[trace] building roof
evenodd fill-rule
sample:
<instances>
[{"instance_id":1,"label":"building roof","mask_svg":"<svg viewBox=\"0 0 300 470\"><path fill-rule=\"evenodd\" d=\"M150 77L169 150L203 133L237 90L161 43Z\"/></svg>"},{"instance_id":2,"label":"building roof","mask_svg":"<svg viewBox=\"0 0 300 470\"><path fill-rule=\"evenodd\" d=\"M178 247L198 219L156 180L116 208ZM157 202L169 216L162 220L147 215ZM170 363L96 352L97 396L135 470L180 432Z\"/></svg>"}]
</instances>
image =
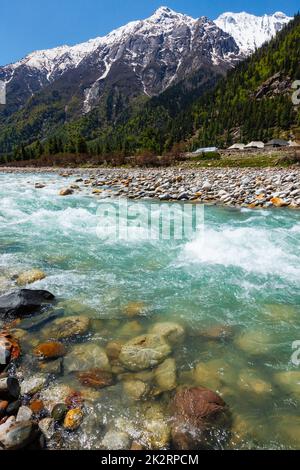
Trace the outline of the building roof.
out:
<instances>
[{"instance_id":1,"label":"building roof","mask_svg":"<svg viewBox=\"0 0 300 470\"><path fill-rule=\"evenodd\" d=\"M206 147L204 148L200 148L193 152L193 154L203 153L214 152L218 150L218 148L216 147Z\"/></svg>"},{"instance_id":2,"label":"building roof","mask_svg":"<svg viewBox=\"0 0 300 470\"><path fill-rule=\"evenodd\" d=\"M281 139L273 139L269 141L266 145L267 146L289 146L288 141Z\"/></svg>"},{"instance_id":3,"label":"building roof","mask_svg":"<svg viewBox=\"0 0 300 470\"><path fill-rule=\"evenodd\" d=\"M246 147L244 148L264 148L265 144L263 142L259 141L253 141L248 144L244 146Z\"/></svg>"},{"instance_id":4,"label":"building roof","mask_svg":"<svg viewBox=\"0 0 300 470\"><path fill-rule=\"evenodd\" d=\"M245 144L243 143L237 143L228 148L230 149L234 149L243 150L245 148Z\"/></svg>"}]
</instances>

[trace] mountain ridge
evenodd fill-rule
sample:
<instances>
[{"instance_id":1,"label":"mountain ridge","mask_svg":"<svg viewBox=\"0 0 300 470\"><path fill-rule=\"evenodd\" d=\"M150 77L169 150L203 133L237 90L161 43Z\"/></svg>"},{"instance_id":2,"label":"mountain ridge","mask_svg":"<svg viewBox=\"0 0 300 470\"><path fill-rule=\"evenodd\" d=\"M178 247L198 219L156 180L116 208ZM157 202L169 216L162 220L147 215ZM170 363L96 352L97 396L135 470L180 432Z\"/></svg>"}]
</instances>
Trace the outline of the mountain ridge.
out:
<instances>
[{"instance_id":1,"label":"mountain ridge","mask_svg":"<svg viewBox=\"0 0 300 470\"><path fill-rule=\"evenodd\" d=\"M241 50L233 36L220 28L212 21L203 16L197 19L175 12L167 7L161 7L149 18L132 22L102 37L74 46L65 46L43 51L38 51L7 67L0 67L0 79L7 82L7 106L0 110L0 153L5 154L9 153L22 141L26 146L37 139L44 140L60 126L73 121L96 110L98 128L104 128L115 124L124 111L136 100L158 96L169 88L185 82L178 90L184 90L186 86L190 92L197 96L215 84L217 77L222 77L248 55Z\"/></svg>"}]
</instances>

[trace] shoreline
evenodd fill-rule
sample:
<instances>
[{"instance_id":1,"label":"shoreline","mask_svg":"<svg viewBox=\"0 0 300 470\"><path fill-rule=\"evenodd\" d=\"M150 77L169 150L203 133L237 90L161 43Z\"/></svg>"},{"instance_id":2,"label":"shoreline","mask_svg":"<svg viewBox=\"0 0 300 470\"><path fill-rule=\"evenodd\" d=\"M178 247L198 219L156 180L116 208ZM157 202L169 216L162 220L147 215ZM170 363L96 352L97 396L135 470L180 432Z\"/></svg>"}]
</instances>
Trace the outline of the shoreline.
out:
<instances>
[{"instance_id":1,"label":"shoreline","mask_svg":"<svg viewBox=\"0 0 300 470\"><path fill-rule=\"evenodd\" d=\"M67 195L79 193L82 189L89 190L92 195L100 199L115 197L124 197L137 200L180 201L186 201L210 204L219 204L232 207L262 208L285 207L292 209L300 209L300 168L291 169L267 168L220 168L190 169L177 167L136 169L118 168L67 168L47 167L43 168L27 167L0 167L0 174L37 174L54 173L65 182L65 188L69 190ZM36 189L42 189L47 185L42 182L35 185ZM68 180L75 177L75 182Z\"/></svg>"}]
</instances>

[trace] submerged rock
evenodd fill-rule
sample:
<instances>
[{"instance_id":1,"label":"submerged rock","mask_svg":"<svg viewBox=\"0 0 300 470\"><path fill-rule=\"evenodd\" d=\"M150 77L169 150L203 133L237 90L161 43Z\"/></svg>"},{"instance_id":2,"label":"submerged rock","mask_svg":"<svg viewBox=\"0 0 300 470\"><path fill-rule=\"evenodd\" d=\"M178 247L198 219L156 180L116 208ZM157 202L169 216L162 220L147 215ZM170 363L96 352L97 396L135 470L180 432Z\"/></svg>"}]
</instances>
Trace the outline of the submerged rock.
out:
<instances>
[{"instance_id":1,"label":"submerged rock","mask_svg":"<svg viewBox=\"0 0 300 470\"><path fill-rule=\"evenodd\" d=\"M106 450L129 450L131 446L131 440L128 434L124 432L116 431L111 431L107 432L103 439L101 443L101 447Z\"/></svg>"},{"instance_id":2,"label":"submerged rock","mask_svg":"<svg viewBox=\"0 0 300 470\"><path fill-rule=\"evenodd\" d=\"M172 439L174 447L181 450L212 449L216 449L220 448L228 438L228 432L231 422L228 408L220 396L208 389L201 387L196 387L192 388L184 388L178 390L171 404L171 409L173 413L172 432Z\"/></svg>"},{"instance_id":3,"label":"submerged rock","mask_svg":"<svg viewBox=\"0 0 300 470\"><path fill-rule=\"evenodd\" d=\"M240 389L245 392L246 391L258 395L262 395L272 393L272 385L264 380L258 376L258 374L250 369L243 371L239 376L237 384Z\"/></svg>"},{"instance_id":4,"label":"submerged rock","mask_svg":"<svg viewBox=\"0 0 300 470\"><path fill-rule=\"evenodd\" d=\"M222 383L226 372L228 367L226 363L222 360L215 359L210 361L198 363L192 371L192 376L193 380L197 386L205 387L211 389L215 391L220 391L222 387Z\"/></svg>"},{"instance_id":5,"label":"submerged rock","mask_svg":"<svg viewBox=\"0 0 300 470\"><path fill-rule=\"evenodd\" d=\"M44 335L49 338L56 340L62 340L78 336L82 336L88 332L90 325L90 321L88 317L82 316L68 316L70 317L65 317L54 320L48 328L44 331Z\"/></svg>"},{"instance_id":6,"label":"submerged rock","mask_svg":"<svg viewBox=\"0 0 300 470\"><path fill-rule=\"evenodd\" d=\"M141 441L144 446L149 449L153 450L157 450L164 449L168 448L171 440L171 429L166 416L165 411L162 405L158 403L153 403L149 402L144 405L142 414L144 418L141 424Z\"/></svg>"},{"instance_id":7,"label":"submerged rock","mask_svg":"<svg viewBox=\"0 0 300 470\"><path fill-rule=\"evenodd\" d=\"M111 372L100 369L92 369L87 371L81 372L77 372L76 375L78 379L83 386L92 387L90 388L100 389L112 385L113 381L113 377Z\"/></svg>"},{"instance_id":8,"label":"submerged rock","mask_svg":"<svg viewBox=\"0 0 300 470\"><path fill-rule=\"evenodd\" d=\"M23 289L11 293L0 297L0 318L18 317L22 317L28 315L38 312L43 305L49 305L54 299L54 295L47 291L41 290L34 290Z\"/></svg>"},{"instance_id":9,"label":"submerged rock","mask_svg":"<svg viewBox=\"0 0 300 470\"><path fill-rule=\"evenodd\" d=\"M274 342L272 336L268 333L258 330L251 330L242 333L236 338L235 343L239 348L248 354L253 355L253 356L258 355L265 354L271 351Z\"/></svg>"},{"instance_id":10,"label":"submerged rock","mask_svg":"<svg viewBox=\"0 0 300 470\"><path fill-rule=\"evenodd\" d=\"M42 390L42 389L45 385L47 381L47 379L45 375L36 375L24 380L21 384L21 395L33 395L38 392Z\"/></svg>"},{"instance_id":11,"label":"submerged rock","mask_svg":"<svg viewBox=\"0 0 300 470\"><path fill-rule=\"evenodd\" d=\"M37 281L44 279L47 275L42 271L37 269L33 269L22 273L17 277L16 281L19 287L20 286L24 286L28 284L31 284Z\"/></svg>"},{"instance_id":12,"label":"submerged rock","mask_svg":"<svg viewBox=\"0 0 300 470\"><path fill-rule=\"evenodd\" d=\"M65 355L66 351L66 350L65 346L61 343L52 341L53 342L48 342L39 344L34 350L34 354L41 360L48 359L56 359Z\"/></svg>"},{"instance_id":13,"label":"submerged rock","mask_svg":"<svg viewBox=\"0 0 300 470\"><path fill-rule=\"evenodd\" d=\"M110 360L117 360L120 354L122 347L123 343L119 341L110 341L106 346L106 353Z\"/></svg>"},{"instance_id":14,"label":"submerged rock","mask_svg":"<svg viewBox=\"0 0 300 470\"><path fill-rule=\"evenodd\" d=\"M174 358L168 358L155 369L155 379L157 384L159 388L162 392L166 391L170 391L176 388L176 364Z\"/></svg>"},{"instance_id":15,"label":"submerged rock","mask_svg":"<svg viewBox=\"0 0 300 470\"><path fill-rule=\"evenodd\" d=\"M229 340L233 338L234 332L233 328L231 326L223 325L217 325L204 330L199 332L199 336L209 340Z\"/></svg>"},{"instance_id":16,"label":"submerged rock","mask_svg":"<svg viewBox=\"0 0 300 470\"><path fill-rule=\"evenodd\" d=\"M125 315L129 318L132 318L143 314L145 310L145 306L144 302L130 302L124 307L123 311Z\"/></svg>"},{"instance_id":17,"label":"submerged rock","mask_svg":"<svg viewBox=\"0 0 300 470\"><path fill-rule=\"evenodd\" d=\"M39 421L38 425L40 430L46 439L47 440L51 440L55 434L55 423L53 418L48 417Z\"/></svg>"},{"instance_id":18,"label":"submerged rock","mask_svg":"<svg viewBox=\"0 0 300 470\"><path fill-rule=\"evenodd\" d=\"M172 322L158 322L160 323L156 323L150 330L150 333L156 335L162 336L164 338L171 344L175 344L179 342L183 339L185 333L184 329L180 324Z\"/></svg>"},{"instance_id":19,"label":"submerged rock","mask_svg":"<svg viewBox=\"0 0 300 470\"><path fill-rule=\"evenodd\" d=\"M31 421L27 421L17 422L14 416L10 416L4 424L0 425L0 446L1 446L8 450L17 450L26 447L30 442L33 435L33 425Z\"/></svg>"},{"instance_id":20,"label":"submerged rock","mask_svg":"<svg viewBox=\"0 0 300 470\"><path fill-rule=\"evenodd\" d=\"M295 397L300 397L300 371L298 370L290 370L292 371L288 371L278 372L274 374L274 379L277 384L286 392L290 394L297 396Z\"/></svg>"},{"instance_id":21,"label":"submerged rock","mask_svg":"<svg viewBox=\"0 0 300 470\"><path fill-rule=\"evenodd\" d=\"M58 384L56 385L52 385L43 390L40 394L40 399L42 400L47 411L51 413L54 407L58 404L65 403L73 392L70 386L63 384Z\"/></svg>"},{"instance_id":22,"label":"submerged rock","mask_svg":"<svg viewBox=\"0 0 300 470\"><path fill-rule=\"evenodd\" d=\"M146 396L149 391L149 388L147 384L140 380L125 380L123 383L123 387L125 392L130 399L135 400L140 400Z\"/></svg>"},{"instance_id":23,"label":"submerged rock","mask_svg":"<svg viewBox=\"0 0 300 470\"><path fill-rule=\"evenodd\" d=\"M64 365L65 371L69 373L74 372L89 371L93 369L96 369L104 371L111 371L109 360L105 351L103 348L94 343L87 343L85 344L80 344L73 347L73 348L65 358Z\"/></svg>"},{"instance_id":24,"label":"submerged rock","mask_svg":"<svg viewBox=\"0 0 300 470\"><path fill-rule=\"evenodd\" d=\"M171 353L171 349L168 343L160 336L152 334L148 334L134 338L123 345L119 358L119 359L124 366L130 370L135 371L146 369L150 367L154 367L160 363Z\"/></svg>"}]
</instances>

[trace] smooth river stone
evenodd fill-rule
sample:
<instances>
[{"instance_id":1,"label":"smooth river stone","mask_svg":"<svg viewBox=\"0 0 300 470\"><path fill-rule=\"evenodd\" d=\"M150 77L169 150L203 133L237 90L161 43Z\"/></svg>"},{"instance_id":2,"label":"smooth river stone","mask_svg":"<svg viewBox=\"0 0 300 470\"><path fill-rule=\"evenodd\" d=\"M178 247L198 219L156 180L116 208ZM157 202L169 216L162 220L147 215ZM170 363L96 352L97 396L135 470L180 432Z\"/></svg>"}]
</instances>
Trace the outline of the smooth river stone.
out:
<instances>
[{"instance_id":1,"label":"smooth river stone","mask_svg":"<svg viewBox=\"0 0 300 470\"><path fill-rule=\"evenodd\" d=\"M28 421L16 422L15 416L11 416L13 417L8 418L6 422L0 426L0 448L3 447L8 450L17 450L25 447L30 441L32 436L33 426L32 421Z\"/></svg>"},{"instance_id":2,"label":"smooth river stone","mask_svg":"<svg viewBox=\"0 0 300 470\"><path fill-rule=\"evenodd\" d=\"M62 343L56 342L45 342L47 343L42 343L37 346L34 350L34 353L38 358L42 360L47 359L56 359L60 357L65 355L66 350L64 345Z\"/></svg>"},{"instance_id":3,"label":"smooth river stone","mask_svg":"<svg viewBox=\"0 0 300 470\"><path fill-rule=\"evenodd\" d=\"M33 269L19 274L16 281L18 286L24 286L28 284L31 284L38 281L43 280L46 276L46 274L42 271L37 269Z\"/></svg>"},{"instance_id":4,"label":"smooth river stone","mask_svg":"<svg viewBox=\"0 0 300 470\"><path fill-rule=\"evenodd\" d=\"M94 343L87 343L85 344L80 344L73 347L73 348L65 358L64 361L64 368L67 373L84 371L88 371L94 369L98 369L104 371L111 371L109 360L105 351L103 348Z\"/></svg>"},{"instance_id":5,"label":"smooth river stone","mask_svg":"<svg viewBox=\"0 0 300 470\"><path fill-rule=\"evenodd\" d=\"M68 316L70 317L65 317L54 320L48 328L44 332L44 336L53 339L58 340L62 340L74 337L79 336L85 335L88 331L90 326L90 321L88 317L82 316Z\"/></svg>"},{"instance_id":6,"label":"smooth river stone","mask_svg":"<svg viewBox=\"0 0 300 470\"><path fill-rule=\"evenodd\" d=\"M273 343L274 345L274 340L270 334L259 330L251 330L242 333L236 338L234 342L237 347L246 353L253 356L266 354L272 351Z\"/></svg>"},{"instance_id":7,"label":"smooth river stone","mask_svg":"<svg viewBox=\"0 0 300 470\"><path fill-rule=\"evenodd\" d=\"M195 387L191 388L186 388L178 389L171 403L171 408L173 413L172 428L172 440L175 448L181 450L210 449L214 449L222 447L228 438L228 432L231 422L229 410L222 398L211 390L201 387Z\"/></svg>"},{"instance_id":8,"label":"smooth river stone","mask_svg":"<svg viewBox=\"0 0 300 470\"><path fill-rule=\"evenodd\" d=\"M175 344L179 342L183 339L185 332L184 328L179 324L178 323L170 322L160 322L155 324L154 324L150 331L151 334L162 336L164 338L171 344Z\"/></svg>"},{"instance_id":9,"label":"smooth river stone","mask_svg":"<svg viewBox=\"0 0 300 470\"><path fill-rule=\"evenodd\" d=\"M171 429L167 421L167 418L165 414L165 411L162 405L158 403L149 403L144 404L142 413L143 419L141 426L141 442L144 447L153 450L157 450L164 449L168 448L171 440Z\"/></svg>"},{"instance_id":10,"label":"smooth river stone","mask_svg":"<svg viewBox=\"0 0 300 470\"><path fill-rule=\"evenodd\" d=\"M164 392L165 391L170 391L176 388L176 364L174 358L168 358L158 366L155 370L155 379L158 387L160 391Z\"/></svg>"},{"instance_id":11,"label":"smooth river stone","mask_svg":"<svg viewBox=\"0 0 300 470\"><path fill-rule=\"evenodd\" d=\"M161 363L171 352L171 348L164 338L160 336L152 334L148 334L137 337L129 341L122 347L119 359L124 366L130 370L135 371L140 371L147 368L154 367Z\"/></svg>"},{"instance_id":12,"label":"smooth river stone","mask_svg":"<svg viewBox=\"0 0 300 470\"><path fill-rule=\"evenodd\" d=\"M12 293L4 295L0 297L0 318L15 317L21 317L35 313L39 311L42 305L49 305L54 299L54 295L47 291L41 290L37 290L21 289L21 290L12 292Z\"/></svg>"},{"instance_id":13,"label":"smooth river stone","mask_svg":"<svg viewBox=\"0 0 300 470\"><path fill-rule=\"evenodd\" d=\"M21 384L21 395L33 395L38 392L42 390L42 389L45 385L47 380L45 375L35 375L27 379L25 379Z\"/></svg>"},{"instance_id":14,"label":"smooth river stone","mask_svg":"<svg viewBox=\"0 0 300 470\"><path fill-rule=\"evenodd\" d=\"M298 370L292 370L290 371L278 372L274 374L274 379L277 384L286 392L294 395L298 397L300 397L300 371Z\"/></svg>"},{"instance_id":15,"label":"smooth river stone","mask_svg":"<svg viewBox=\"0 0 300 470\"><path fill-rule=\"evenodd\" d=\"M125 392L130 399L135 400L140 400L146 396L149 390L149 388L147 384L140 380L125 380L123 383L123 387Z\"/></svg>"},{"instance_id":16,"label":"smooth river stone","mask_svg":"<svg viewBox=\"0 0 300 470\"><path fill-rule=\"evenodd\" d=\"M250 369L246 369L248 370L243 370L239 376L237 383L238 387L244 392L252 393L258 395L262 395L272 393L272 385L261 378L259 376L256 372Z\"/></svg>"}]
</instances>

